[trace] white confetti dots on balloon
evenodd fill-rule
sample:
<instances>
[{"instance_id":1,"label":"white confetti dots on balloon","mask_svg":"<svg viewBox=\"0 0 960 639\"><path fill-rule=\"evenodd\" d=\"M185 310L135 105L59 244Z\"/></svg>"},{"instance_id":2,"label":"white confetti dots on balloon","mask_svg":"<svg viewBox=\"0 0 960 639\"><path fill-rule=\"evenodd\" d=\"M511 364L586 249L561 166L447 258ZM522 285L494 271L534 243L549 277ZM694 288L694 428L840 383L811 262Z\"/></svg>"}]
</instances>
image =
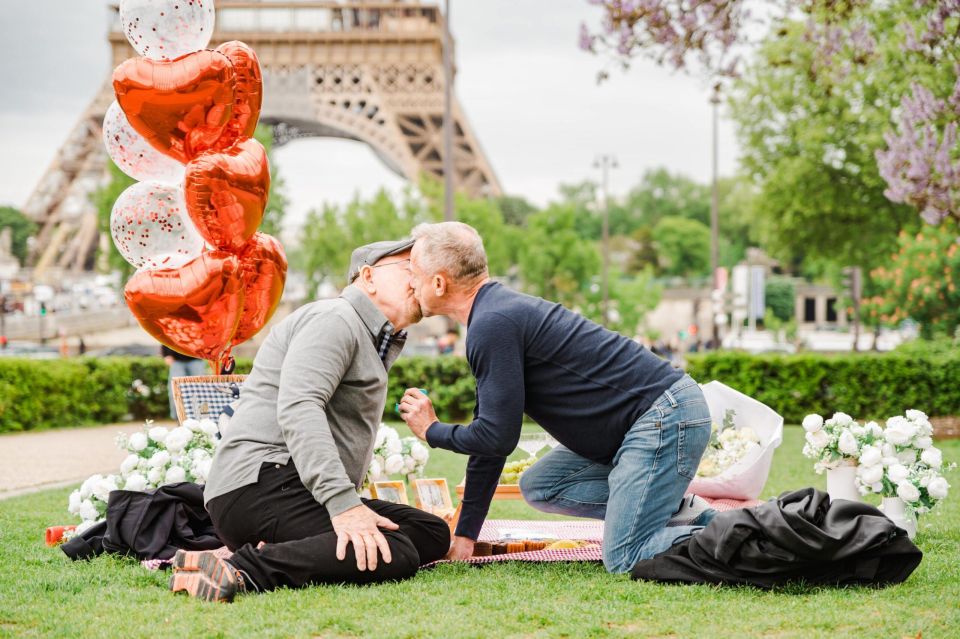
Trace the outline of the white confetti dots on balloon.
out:
<instances>
[{"instance_id":1,"label":"white confetti dots on balloon","mask_svg":"<svg viewBox=\"0 0 960 639\"><path fill-rule=\"evenodd\" d=\"M180 267L200 255L204 247L204 242L187 214L182 187L153 181L148 181L132 185L122 193L115 203L111 215L111 235L121 255L132 265L140 270L151 270Z\"/></svg>"},{"instance_id":2,"label":"white confetti dots on balloon","mask_svg":"<svg viewBox=\"0 0 960 639\"><path fill-rule=\"evenodd\" d=\"M185 169L183 164L153 148L130 124L118 103L114 101L108 109L103 124L103 140L109 156L124 173L139 181L152 180L173 184L177 184L183 181Z\"/></svg>"},{"instance_id":3,"label":"white confetti dots on balloon","mask_svg":"<svg viewBox=\"0 0 960 639\"><path fill-rule=\"evenodd\" d=\"M157 60L172 60L187 54L206 48L213 34L215 17L214 0L121 0L119 8L122 30L133 47L140 55Z\"/></svg>"}]
</instances>

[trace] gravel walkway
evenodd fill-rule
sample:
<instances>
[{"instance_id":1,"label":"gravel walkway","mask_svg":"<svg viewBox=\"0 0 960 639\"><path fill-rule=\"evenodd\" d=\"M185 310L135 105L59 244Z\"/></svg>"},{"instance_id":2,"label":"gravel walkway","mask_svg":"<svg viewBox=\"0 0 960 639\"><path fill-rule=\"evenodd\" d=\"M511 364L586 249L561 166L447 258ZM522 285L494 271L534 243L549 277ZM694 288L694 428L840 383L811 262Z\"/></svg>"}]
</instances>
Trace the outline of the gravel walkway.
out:
<instances>
[{"instance_id":1,"label":"gravel walkway","mask_svg":"<svg viewBox=\"0 0 960 639\"><path fill-rule=\"evenodd\" d=\"M142 429L142 423L125 423L104 426L54 430L0 435L0 500L36 491L77 484L94 473L116 473L126 454L115 445L115 438L119 432L130 434ZM172 426L173 421L158 421L155 425Z\"/></svg>"}]
</instances>

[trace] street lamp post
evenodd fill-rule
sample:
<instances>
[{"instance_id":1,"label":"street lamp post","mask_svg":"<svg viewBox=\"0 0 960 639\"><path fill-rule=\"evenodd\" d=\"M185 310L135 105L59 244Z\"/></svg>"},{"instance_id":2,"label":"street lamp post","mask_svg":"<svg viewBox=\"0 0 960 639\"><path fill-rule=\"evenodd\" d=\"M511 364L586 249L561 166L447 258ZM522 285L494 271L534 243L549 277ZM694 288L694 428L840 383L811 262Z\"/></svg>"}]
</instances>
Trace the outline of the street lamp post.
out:
<instances>
[{"instance_id":1,"label":"street lamp post","mask_svg":"<svg viewBox=\"0 0 960 639\"><path fill-rule=\"evenodd\" d=\"M609 266L609 171L619 167L615 156L604 154L597 158L593 164L594 168L599 168L602 172L602 192L603 196L602 219L602 268L601 285L602 289L601 312L602 325L606 327L608 323L609 290L608 286Z\"/></svg>"},{"instance_id":2,"label":"street lamp post","mask_svg":"<svg viewBox=\"0 0 960 639\"><path fill-rule=\"evenodd\" d=\"M718 289L719 283L718 279L719 259L719 227L718 212L719 204L718 181L718 110L720 102L720 82L714 85L713 94L710 100L712 107L712 188L710 217L711 225L711 245L710 250L712 291ZM712 328L712 340L716 348L719 344L719 330L717 320L717 313L713 311L711 324Z\"/></svg>"},{"instance_id":3,"label":"street lamp post","mask_svg":"<svg viewBox=\"0 0 960 639\"><path fill-rule=\"evenodd\" d=\"M450 0L445 0L445 7L443 17L443 34L442 49L444 80L444 90L443 147L444 201L444 220L449 221L454 219L454 178L453 139L452 92L453 78L451 40L449 18L450 14Z\"/></svg>"}]
</instances>

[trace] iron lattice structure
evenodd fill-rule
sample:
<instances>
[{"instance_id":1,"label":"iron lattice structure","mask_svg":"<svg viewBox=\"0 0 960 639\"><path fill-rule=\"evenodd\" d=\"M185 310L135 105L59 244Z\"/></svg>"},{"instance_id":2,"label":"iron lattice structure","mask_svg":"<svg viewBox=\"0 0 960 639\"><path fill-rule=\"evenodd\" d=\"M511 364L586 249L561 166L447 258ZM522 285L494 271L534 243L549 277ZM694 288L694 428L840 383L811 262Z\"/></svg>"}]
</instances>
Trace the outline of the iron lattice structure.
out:
<instances>
[{"instance_id":1,"label":"iron lattice structure","mask_svg":"<svg viewBox=\"0 0 960 639\"><path fill-rule=\"evenodd\" d=\"M216 29L210 47L232 40L242 40L257 50L263 73L265 95L260 121L273 126L275 146L304 137L337 137L365 142L395 174L416 181L422 172L443 178L443 17L438 6L400 0L389 1L225 0L217 3ZM31 257L36 281L55 280L61 272L93 269L97 250L111 240L98 232L97 213L91 195L108 180L107 159L101 139L101 122L114 97L109 76L63 145L23 209L41 227ZM500 185L455 97L452 102L454 187L473 196L501 195ZM112 5L112 24L108 36L114 67L135 54L121 31L118 9Z\"/></svg>"}]
</instances>

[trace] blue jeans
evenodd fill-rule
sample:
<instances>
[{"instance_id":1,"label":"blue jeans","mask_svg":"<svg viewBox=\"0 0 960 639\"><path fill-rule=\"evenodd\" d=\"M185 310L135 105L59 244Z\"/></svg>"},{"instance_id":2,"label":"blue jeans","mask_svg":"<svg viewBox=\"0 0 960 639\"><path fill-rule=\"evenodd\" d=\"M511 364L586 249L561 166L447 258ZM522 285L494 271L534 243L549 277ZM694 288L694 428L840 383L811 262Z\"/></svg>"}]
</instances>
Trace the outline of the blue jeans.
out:
<instances>
[{"instance_id":1,"label":"blue jeans","mask_svg":"<svg viewBox=\"0 0 960 639\"><path fill-rule=\"evenodd\" d=\"M562 446L555 448L523 473L520 480L521 493L530 505L541 511L604 520L603 561L607 570L614 573L627 572L640 560L649 558L700 531L702 526L666 526L695 474L711 433L710 414L701 390L692 378L685 375L660 396L629 429L620 448L609 465L598 463L582 457Z\"/></svg>"},{"instance_id":2,"label":"blue jeans","mask_svg":"<svg viewBox=\"0 0 960 639\"><path fill-rule=\"evenodd\" d=\"M177 418L173 394L172 378L177 377L201 376L210 374L210 369L208 363L204 360L199 359L185 360L177 360L175 359L169 368L168 375L168 392L169 406L171 419L176 420Z\"/></svg>"}]
</instances>

